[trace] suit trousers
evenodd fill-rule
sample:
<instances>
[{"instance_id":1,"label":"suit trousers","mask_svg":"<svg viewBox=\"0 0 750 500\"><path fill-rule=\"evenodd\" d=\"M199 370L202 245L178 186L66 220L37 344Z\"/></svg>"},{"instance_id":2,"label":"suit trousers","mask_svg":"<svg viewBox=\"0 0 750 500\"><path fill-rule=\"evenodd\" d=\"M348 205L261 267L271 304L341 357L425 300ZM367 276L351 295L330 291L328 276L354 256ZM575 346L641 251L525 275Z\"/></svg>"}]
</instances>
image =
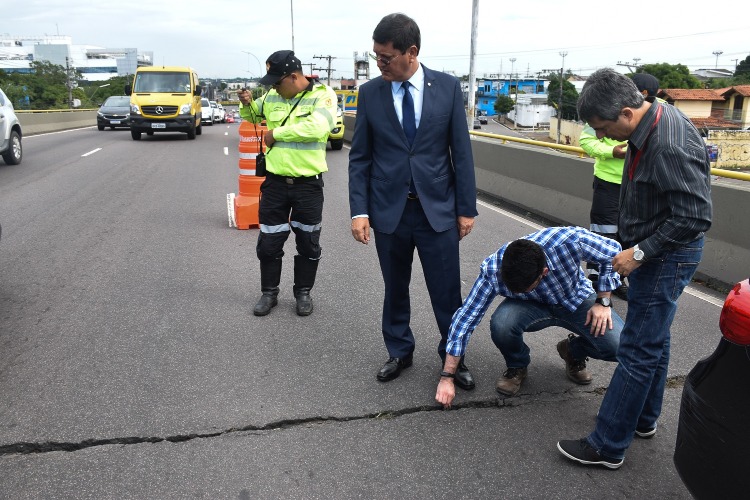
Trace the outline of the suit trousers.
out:
<instances>
[{"instance_id":1,"label":"suit trousers","mask_svg":"<svg viewBox=\"0 0 750 500\"><path fill-rule=\"evenodd\" d=\"M401 358L411 355L415 348L415 340L410 324L410 303L409 288L415 247L418 252L437 325L441 337L438 346L438 353L444 360L448 332L453 314L462 304L461 291L458 230L453 228L443 232L435 232L429 223L419 200L408 200L400 221L393 234L380 233L374 228L376 248L385 286L382 321L382 332L389 356Z\"/></svg>"}]
</instances>

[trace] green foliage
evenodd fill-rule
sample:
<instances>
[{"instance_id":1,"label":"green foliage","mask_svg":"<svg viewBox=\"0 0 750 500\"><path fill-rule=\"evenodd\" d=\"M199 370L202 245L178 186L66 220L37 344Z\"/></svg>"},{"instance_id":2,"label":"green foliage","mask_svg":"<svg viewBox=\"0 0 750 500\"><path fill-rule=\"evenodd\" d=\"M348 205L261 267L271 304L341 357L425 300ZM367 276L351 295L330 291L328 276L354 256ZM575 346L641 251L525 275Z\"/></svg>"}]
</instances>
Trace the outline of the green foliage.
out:
<instances>
[{"instance_id":1,"label":"green foliage","mask_svg":"<svg viewBox=\"0 0 750 500\"><path fill-rule=\"evenodd\" d=\"M499 95L494 105L495 111L500 115L505 115L514 109L515 103L513 99L507 95Z\"/></svg>"},{"instance_id":2,"label":"green foliage","mask_svg":"<svg viewBox=\"0 0 750 500\"><path fill-rule=\"evenodd\" d=\"M750 55L743 60L739 62L736 68L734 75L736 77L743 75L750 75Z\"/></svg>"},{"instance_id":3,"label":"green foliage","mask_svg":"<svg viewBox=\"0 0 750 500\"><path fill-rule=\"evenodd\" d=\"M648 73L656 77L659 81L660 88L665 89L669 88L680 89L699 89L704 87L702 83L696 78L691 75L688 67L681 64L674 65L667 63L660 63L656 64L649 64L641 66L642 72Z\"/></svg>"},{"instance_id":4,"label":"green foliage","mask_svg":"<svg viewBox=\"0 0 750 500\"><path fill-rule=\"evenodd\" d=\"M548 87L548 93L547 104L559 110L559 114L563 119L576 120L578 116L576 106L578 97L578 93L573 84L566 80L563 80L562 108L560 111L560 79L559 74L549 74L550 83Z\"/></svg>"}]
</instances>

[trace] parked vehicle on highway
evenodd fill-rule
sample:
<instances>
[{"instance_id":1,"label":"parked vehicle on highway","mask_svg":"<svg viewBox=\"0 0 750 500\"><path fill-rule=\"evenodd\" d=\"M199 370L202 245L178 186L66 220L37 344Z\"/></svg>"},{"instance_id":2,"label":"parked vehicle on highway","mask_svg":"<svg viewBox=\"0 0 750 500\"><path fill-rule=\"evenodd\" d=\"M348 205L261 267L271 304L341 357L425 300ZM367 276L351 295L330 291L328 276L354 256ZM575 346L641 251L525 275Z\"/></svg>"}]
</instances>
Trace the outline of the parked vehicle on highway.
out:
<instances>
[{"instance_id":1,"label":"parked vehicle on highway","mask_svg":"<svg viewBox=\"0 0 750 500\"><path fill-rule=\"evenodd\" d=\"M750 449L750 342L750 280L745 280L735 285L726 299L720 317L719 326L723 336L713 354L699 362L689 373L684 383L674 456L674 462L679 475L695 499L729 499L750 498L750 479L747 454Z\"/></svg>"},{"instance_id":2,"label":"parked vehicle on highway","mask_svg":"<svg viewBox=\"0 0 750 500\"><path fill-rule=\"evenodd\" d=\"M488 119L487 116L483 115L478 118L480 123L480 124L485 125L488 123Z\"/></svg>"},{"instance_id":3,"label":"parked vehicle on highway","mask_svg":"<svg viewBox=\"0 0 750 500\"><path fill-rule=\"evenodd\" d=\"M121 127L130 128L130 96L110 96L105 101L97 112L97 126L99 131L103 131L107 126L114 130L117 127Z\"/></svg>"},{"instance_id":4,"label":"parked vehicle on highway","mask_svg":"<svg viewBox=\"0 0 750 500\"><path fill-rule=\"evenodd\" d=\"M17 165L21 163L23 154L22 143L22 129L16 114L12 103L0 88L0 152L6 164L11 165Z\"/></svg>"},{"instance_id":5,"label":"parked vehicle on highway","mask_svg":"<svg viewBox=\"0 0 750 500\"><path fill-rule=\"evenodd\" d=\"M201 98L201 122L212 126L214 122L214 109L211 105L209 100L206 98Z\"/></svg>"},{"instance_id":6,"label":"parked vehicle on highway","mask_svg":"<svg viewBox=\"0 0 750 500\"><path fill-rule=\"evenodd\" d=\"M216 101L209 101L210 105L213 110L213 121L216 123L224 122L225 117L225 113L223 107Z\"/></svg>"},{"instance_id":7,"label":"parked vehicle on highway","mask_svg":"<svg viewBox=\"0 0 750 500\"><path fill-rule=\"evenodd\" d=\"M151 135L155 132L185 132L190 140L201 134L201 90L197 73L192 68L175 66L143 66L136 69L132 85L126 85L125 92L131 98L131 135L134 140L140 140L143 132Z\"/></svg>"},{"instance_id":8,"label":"parked vehicle on highway","mask_svg":"<svg viewBox=\"0 0 750 500\"><path fill-rule=\"evenodd\" d=\"M480 120L475 118L473 121L473 129L481 129L481 125Z\"/></svg>"},{"instance_id":9,"label":"parked vehicle on highway","mask_svg":"<svg viewBox=\"0 0 750 500\"><path fill-rule=\"evenodd\" d=\"M343 148L344 140L344 136L345 128L343 120L343 113L340 107L337 110L337 115L336 119L335 126L331 131L329 135L329 139L331 146L332 150L340 150Z\"/></svg>"}]
</instances>

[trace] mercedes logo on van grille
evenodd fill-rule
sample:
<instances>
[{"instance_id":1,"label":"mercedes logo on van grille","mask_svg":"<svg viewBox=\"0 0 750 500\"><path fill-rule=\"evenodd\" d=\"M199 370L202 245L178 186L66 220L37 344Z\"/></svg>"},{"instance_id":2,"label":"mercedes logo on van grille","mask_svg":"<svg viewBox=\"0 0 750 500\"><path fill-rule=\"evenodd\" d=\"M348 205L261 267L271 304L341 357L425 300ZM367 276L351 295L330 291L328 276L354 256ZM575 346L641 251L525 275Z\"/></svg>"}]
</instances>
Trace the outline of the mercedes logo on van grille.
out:
<instances>
[{"instance_id":1,"label":"mercedes logo on van grille","mask_svg":"<svg viewBox=\"0 0 750 500\"><path fill-rule=\"evenodd\" d=\"M157 106L155 109L156 113L160 115L163 114L164 110L165 109L161 106Z\"/></svg>"}]
</instances>

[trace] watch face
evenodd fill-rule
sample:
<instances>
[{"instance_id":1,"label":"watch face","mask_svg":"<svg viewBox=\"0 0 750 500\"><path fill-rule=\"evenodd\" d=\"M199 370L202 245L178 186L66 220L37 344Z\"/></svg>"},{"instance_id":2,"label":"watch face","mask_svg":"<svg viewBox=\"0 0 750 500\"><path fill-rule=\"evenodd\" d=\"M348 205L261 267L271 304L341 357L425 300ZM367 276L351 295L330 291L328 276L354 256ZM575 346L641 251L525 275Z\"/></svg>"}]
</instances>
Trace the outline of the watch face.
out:
<instances>
[{"instance_id":1,"label":"watch face","mask_svg":"<svg viewBox=\"0 0 750 500\"><path fill-rule=\"evenodd\" d=\"M606 307L610 307L611 305L611 301L609 298L605 297L601 297L596 300L596 302Z\"/></svg>"}]
</instances>

